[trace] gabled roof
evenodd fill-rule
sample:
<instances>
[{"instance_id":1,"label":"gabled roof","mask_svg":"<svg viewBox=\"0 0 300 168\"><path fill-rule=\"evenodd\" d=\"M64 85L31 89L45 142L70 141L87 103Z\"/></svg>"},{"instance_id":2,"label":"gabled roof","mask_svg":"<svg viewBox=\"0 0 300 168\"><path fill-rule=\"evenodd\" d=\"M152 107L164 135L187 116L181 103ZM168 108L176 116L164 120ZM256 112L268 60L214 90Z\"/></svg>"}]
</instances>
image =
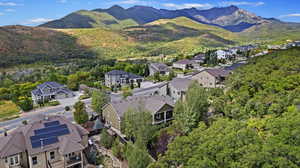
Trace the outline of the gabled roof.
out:
<instances>
[{"instance_id":1,"label":"gabled roof","mask_svg":"<svg viewBox=\"0 0 300 168\"><path fill-rule=\"evenodd\" d=\"M129 77L127 78L133 79L137 79L144 78L142 77L138 75L137 75L127 72L119 70L113 70L111 71L106 73L106 75L112 75L110 76L119 75L126 75Z\"/></svg>"},{"instance_id":2,"label":"gabled roof","mask_svg":"<svg viewBox=\"0 0 300 168\"><path fill-rule=\"evenodd\" d=\"M86 148L81 144L71 139L64 138L60 141L62 141L60 144L59 148L59 152L63 155L65 155L73 152L77 152L82 150Z\"/></svg>"},{"instance_id":3,"label":"gabled roof","mask_svg":"<svg viewBox=\"0 0 300 168\"><path fill-rule=\"evenodd\" d=\"M2 158L13 155L23 152L26 150L25 145L25 140L23 134L20 132L16 133L7 135L9 136L4 136L0 137L0 158Z\"/></svg>"},{"instance_id":4,"label":"gabled roof","mask_svg":"<svg viewBox=\"0 0 300 168\"><path fill-rule=\"evenodd\" d=\"M142 96L130 97L125 100L112 102L111 103L110 105L114 108L120 118L129 110L131 109L136 110L142 109L148 111L152 114L154 114L160 110L160 109L166 105L168 105L172 107L174 107L174 103L170 97L161 96L155 95L151 96Z\"/></svg>"},{"instance_id":5,"label":"gabled roof","mask_svg":"<svg viewBox=\"0 0 300 168\"><path fill-rule=\"evenodd\" d=\"M166 64L160 63L151 63L150 66L158 71L167 71L167 72L171 70L169 68Z\"/></svg>"},{"instance_id":6,"label":"gabled roof","mask_svg":"<svg viewBox=\"0 0 300 168\"><path fill-rule=\"evenodd\" d=\"M28 125L20 127L11 132L6 136L0 137L0 158L6 157L15 154L27 151L29 155L55 149L59 149L65 142L64 139L68 139L68 141L72 141L73 143L77 143L77 146L80 146L83 136L88 135L88 131L87 131L80 126L73 123L69 121L64 117L60 116L48 116L47 119L42 115L41 115L31 121ZM45 128L45 124L52 121L59 121L60 124L65 124L69 131L69 133L58 137L59 142L48 145L41 147L33 148L31 140L31 137L35 135L34 131L40 129ZM71 149L66 149L70 146L66 145L68 146L64 146L64 151L73 150Z\"/></svg>"},{"instance_id":7,"label":"gabled roof","mask_svg":"<svg viewBox=\"0 0 300 168\"><path fill-rule=\"evenodd\" d=\"M227 77L230 73L230 71L222 69L205 69L207 70L203 70L209 73L211 75L218 78L221 77Z\"/></svg>"},{"instance_id":8,"label":"gabled roof","mask_svg":"<svg viewBox=\"0 0 300 168\"><path fill-rule=\"evenodd\" d=\"M193 80L192 80L188 78L175 78L170 82L170 86L174 87L175 88L177 89L175 90L182 91L187 91L190 85L192 84Z\"/></svg>"},{"instance_id":9,"label":"gabled roof","mask_svg":"<svg viewBox=\"0 0 300 168\"><path fill-rule=\"evenodd\" d=\"M205 59L205 54L201 53L202 54L199 54L195 56L194 56L192 60L197 60L204 61Z\"/></svg>"},{"instance_id":10,"label":"gabled roof","mask_svg":"<svg viewBox=\"0 0 300 168\"><path fill-rule=\"evenodd\" d=\"M40 88L41 89L47 86L51 87L52 88L59 88L64 87L64 86L56 82L44 82L44 83L37 86L37 88Z\"/></svg>"},{"instance_id":11,"label":"gabled roof","mask_svg":"<svg viewBox=\"0 0 300 168\"><path fill-rule=\"evenodd\" d=\"M182 59L184 60L180 60L174 63L175 64L185 64L183 65L193 64L194 62L194 61L187 59Z\"/></svg>"}]
</instances>

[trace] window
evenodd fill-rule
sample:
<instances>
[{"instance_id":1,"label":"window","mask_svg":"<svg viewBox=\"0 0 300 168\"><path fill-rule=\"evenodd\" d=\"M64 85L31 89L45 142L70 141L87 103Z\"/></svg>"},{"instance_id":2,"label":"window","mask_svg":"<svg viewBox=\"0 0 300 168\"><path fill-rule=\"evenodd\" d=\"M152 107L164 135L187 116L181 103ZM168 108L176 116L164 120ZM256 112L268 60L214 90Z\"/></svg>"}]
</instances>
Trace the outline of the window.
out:
<instances>
[{"instance_id":1,"label":"window","mask_svg":"<svg viewBox=\"0 0 300 168\"><path fill-rule=\"evenodd\" d=\"M32 164L35 165L37 164L37 157L35 156L33 157L32 158Z\"/></svg>"},{"instance_id":2,"label":"window","mask_svg":"<svg viewBox=\"0 0 300 168\"><path fill-rule=\"evenodd\" d=\"M5 160L5 164L6 162L8 165L8 162L10 166L14 166L19 164L19 155L15 155L17 156L13 156L8 158L6 156Z\"/></svg>"},{"instance_id":3,"label":"window","mask_svg":"<svg viewBox=\"0 0 300 168\"><path fill-rule=\"evenodd\" d=\"M55 152L53 151L51 152L50 153L50 158L51 160L55 159Z\"/></svg>"},{"instance_id":4,"label":"window","mask_svg":"<svg viewBox=\"0 0 300 168\"><path fill-rule=\"evenodd\" d=\"M19 164L19 157L17 156L15 156L15 164Z\"/></svg>"},{"instance_id":5,"label":"window","mask_svg":"<svg viewBox=\"0 0 300 168\"><path fill-rule=\"evenodd\" d=\"M10 165L14 165L14 158L12 156L10 159Z\"/></svg>"}]
</instances>

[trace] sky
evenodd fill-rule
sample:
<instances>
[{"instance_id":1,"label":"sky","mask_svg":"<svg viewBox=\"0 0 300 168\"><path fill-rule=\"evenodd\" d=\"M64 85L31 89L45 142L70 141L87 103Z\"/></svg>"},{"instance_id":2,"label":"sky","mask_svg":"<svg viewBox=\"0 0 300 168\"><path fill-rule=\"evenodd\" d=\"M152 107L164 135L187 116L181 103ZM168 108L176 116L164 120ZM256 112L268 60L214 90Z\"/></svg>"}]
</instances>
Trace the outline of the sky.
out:
<instances>
[{"instance_id":1,"label":"sky","mask_svg":"<svg viewBox=\"0 0 300 168\"><path fill-rule=\"evenodd\" d=\"M222 7L231 5L235 5L243 9L245 9L260 16L268 18L276 18L284 21L295 22L300 22L300 0L229 0L0 0L0 26L9 25L22 25L35 26L51 20L58 19L72 12L83 9L88 10L100 8L108 8L114 5L119 5L125 8L137 5L150 6L162 9L172 9L170 10L194 7L200 9L208 9L214 7Z\"/></svg>"}]
</instances>

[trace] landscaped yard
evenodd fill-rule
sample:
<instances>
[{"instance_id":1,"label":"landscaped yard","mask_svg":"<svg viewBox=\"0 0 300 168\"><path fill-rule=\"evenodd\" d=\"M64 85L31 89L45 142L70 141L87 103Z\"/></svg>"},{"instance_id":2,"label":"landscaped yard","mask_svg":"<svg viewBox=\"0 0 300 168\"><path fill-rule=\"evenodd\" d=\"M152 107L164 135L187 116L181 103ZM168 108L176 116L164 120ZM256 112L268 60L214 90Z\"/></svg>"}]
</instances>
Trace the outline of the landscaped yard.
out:
<instances>
[{"instance_id":1,"label":"landscaped yard","mask_svg":"<svg viewBox=\"0 0 300 168\"><path fill-rule=\"evenodd\" d=\"M18 106L11 101L0 101L0 121L1 121L13 118L18 117L20 110Z\"/></svg>"}]
</instances>

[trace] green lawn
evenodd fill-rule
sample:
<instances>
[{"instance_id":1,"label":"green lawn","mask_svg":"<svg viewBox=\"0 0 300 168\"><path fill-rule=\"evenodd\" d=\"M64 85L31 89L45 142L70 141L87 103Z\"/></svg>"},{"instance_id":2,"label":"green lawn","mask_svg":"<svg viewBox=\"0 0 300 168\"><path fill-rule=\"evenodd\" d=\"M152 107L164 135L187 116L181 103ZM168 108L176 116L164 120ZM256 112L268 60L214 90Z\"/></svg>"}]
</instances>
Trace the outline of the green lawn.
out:
<instances>
[{"instance_id":1,"label":"green lawn","mask_svg":"<svg viewBox=\"0 0 300 168\"><path fill-rule=\"evenodd\" d=\"M10 101L0 101L0 121L6 120L17 117L19 116L20 110L17 105Z\"/></svg>"}]
</instances>

